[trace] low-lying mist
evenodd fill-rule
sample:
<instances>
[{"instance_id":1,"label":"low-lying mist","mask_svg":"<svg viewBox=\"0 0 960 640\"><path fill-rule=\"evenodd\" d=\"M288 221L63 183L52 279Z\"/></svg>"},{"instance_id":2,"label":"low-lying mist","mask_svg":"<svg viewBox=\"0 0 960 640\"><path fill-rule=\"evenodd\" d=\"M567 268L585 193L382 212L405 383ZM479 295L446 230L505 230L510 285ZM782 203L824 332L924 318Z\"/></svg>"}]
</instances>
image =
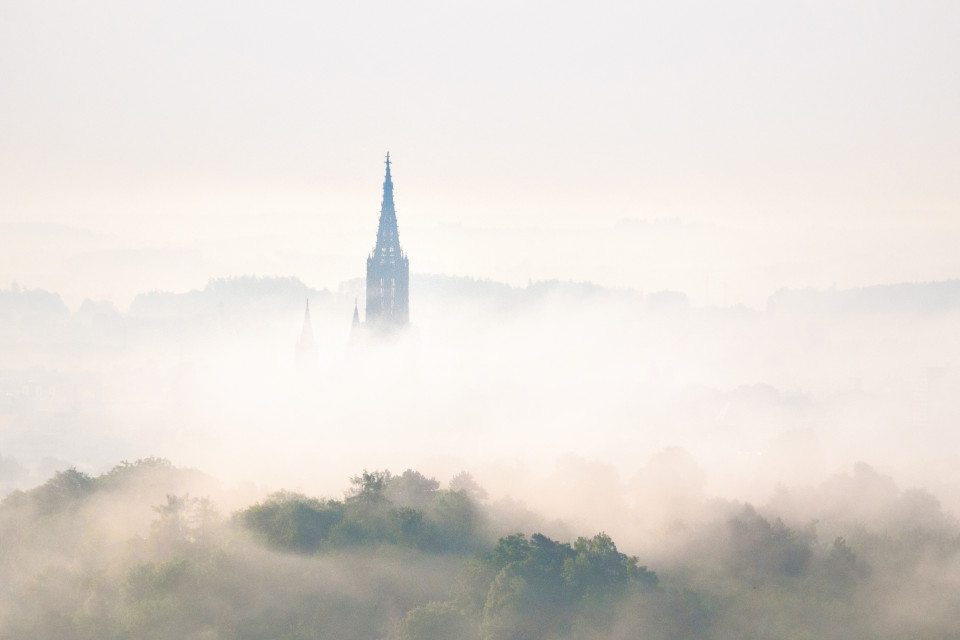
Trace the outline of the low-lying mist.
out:
<instances>
[{"instance_id":1,"label":"low-lying mist","mask_svg":"<svg viewBox=\"0 0 960 640\"><path fill-rule=\"evenodd\" d=\"M362 282L347 282L336 292L312 290L293 278L213 280L202 292L143 294L125 311L90 300L71 313L54 293L1 291L0 470L0 638L394 638L398 640L544 638L945 638L959 635L955 613L960 601L960 465L956 464L958 309L954 282L836 292L780 292L764 308L693 308L680 293L637 294L584 284L538 283L522 288L458 278L414 277L411 328L390 339L350 325ZM316 350L297 351L308 297Z\"/></svg>"},{"instance_id":2,"label":"low-lying mist","mask_svg":"<svg viewBox=\"0 0 960 640\"><path fill-rule=\"evenodd\" d=\"M763 506L677 494L683 505L672 510L675 519L652 528L645 503L619 508L632 544L604 531L575 536L564 523L545 518L508 499L492 500L471 474L462 472L443 482L415 471L362 470L326 497L284 490L265 494L252 487L230 488L200 472L153 458L123 463L96 477L68 468L33 490L13 492L0 502L0 638L343 638L433 639L620 638L944 638L960 634L955 612L960 599L960 526L927 491L899 489L892 479L861 463L815 487L780 491ZM603 488L577 483L580 496L608 500ZM677 459L658 461L678 469Z\"/></svg>"},{"instance_id":3,"label":"low-lying mist","mask_svg":"<svg viewBox=\"0 0 960 640\"><path fill-rule=\"evenodd\" d=\"M6 313L0 418L0 483L7 490L39 484L55 470L73 466L90 473L102 472L123 459L159 456L206 472L228 483L328 493L359 468L415 468L444 478L469 469L496 499L507 496L581 531L620 530L631 545L638 523L623 520L624 509L643 506L648 528L672 521L703 499L720 498L764 503L784 487L814 487L862 461L906 487L924 487L954 511L960 503L954 424L960 407L954 395L958 342L955 282L840 292L780 292L764 308L695 308L679 293L641 294L584 284L536 283L522 289L468 278L414 277L411 303L413 326L392 341L351 336L350 319L363 282L345 282L337 292L311 290L297 280L244 278L211 282L203 292L143 294L124 312L90 300L71 314L53 293L4 291ZM308 297L317 349L311 358L298 357L295 349Z\"/></svg>"}]
</instances>

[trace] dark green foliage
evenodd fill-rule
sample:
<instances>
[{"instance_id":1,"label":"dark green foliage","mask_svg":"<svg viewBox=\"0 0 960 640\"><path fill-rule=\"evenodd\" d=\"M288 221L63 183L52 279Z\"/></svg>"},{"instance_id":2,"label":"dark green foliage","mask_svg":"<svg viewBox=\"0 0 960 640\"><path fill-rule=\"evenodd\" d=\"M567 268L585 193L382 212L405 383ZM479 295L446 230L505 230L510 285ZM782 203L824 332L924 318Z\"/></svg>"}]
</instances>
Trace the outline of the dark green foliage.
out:
<instances>
[{"instance_id":1,"label":"dark green foliage","mask_svg":"<svg viewBox=\"0 0 960 640\"><path fill-rule=\"evenodd\" d=\"M500 539L496 547L465 568L456 600L462 611L472 614L478 625L480 636L486 639L520 639L567 634L578 625L601 629L606 623L604 618L613 612L623 597L656 588L657 575L637 565L637 559L618 552L614 543L606 534L601 533L591 538L579 538L573 546L552 540L541 534L534 534L529 540L522 534L514 534Z\"/></svg>"},{"instance_id":2,"label":"dark green foliage","mask_svg":"<svg viewBox=\"0 0 960 640\"><path fill-rule=\"evenodd\" d=\"M438 481L432 478L427 478L418 472L408 469L401 475L388 478L385 488L385 494L388 500L396 507L408 507L422 510L430 506L438 492L440 485Z\"/></svg>"},{"instance_id":3,"label":"dark green foliage","mask_svg":"<svg viewBox=\"0 0 960 640\"><path fill-rule=\"evenodd\" d=\"M76 507L82 499L91 493L95 487L95 482L90 476L71 468L63 471L59 471L43 485L29 491L15 491L5 498L3 504L15 507L29 506L44 514L49 514Z\"/></svg>"},{"instance_id":4,"label":"dark green foliage","mask_svg":"<svg viewBox=\"0 0 960 640\"><path fill-rule=\"evenodd\" d=\"M324 501L282 492L247 510L233 522L223 520L210 500L179 492L181 473L162 460L123 464L95 479L75 471L63 472L36 489L14 495L0 505L0 554L3 579L0 583L0 640L29 638L39 640L230 638L243 639L332 637L347 640L394 636L402 613L448 594L462 561L447 555L432 555L396 547L349 551L351 525L368 534L363 522L371 510L361 508L351 521L344 502ZM242 518L256 524L273 545L302 550L328 538L347 540L335 554L310 556L275 553L239 534ZM411 521L396 530L417 539L420 511L395 509L384 504L385 522L400 522L402 513ZM150 515L140 528L127 515L142 510ZM138 504L146 485L151 485L155 503ZM121 535L122 544L109 543Z\"/></svg>"},{"instance_id":5,"label":"dark green foliage","mask_svg":"<svg viewBox=\"0 0 960 640\"><path fill-rule=\"evenodd\" d=\"M92 555L111 553L127 544L125 532L131 528L148 527L158 514L153 507L166 500L166 494L181 495L184 487L210 487L214 483L200 472L175 468L165 460L150 458L132 463L124 462L96 478L74 469L60 471L42 485L28 491L14 491L0 503L0 568L24 555L23 548L29 548L32 555L50 554L56 557L71 557L81 552ZM116 504L125 504L121 510Z\"/></svg>"},{"instance_id":6,"label":"dark green foliage","mask_svg":"<svg viewBox=\"0 0 960 640\"><path fill-rule=\"evenodd\" d=\"M398 477L387 471L365 472L351 479L352 486L345 501L322 501L295 493L281 492L272 495L268 499L237 514L236 519L263 541L278 549L309 553L324 549L349 548L361 545L395 545L427 551L450 553L469 553L483 545L483 520L478 507L464 492L441 491L438 482L409 469Z\"/></svg>"},{"instance_id":7,"label":"dark green foliage","mask_svg":"<svg viewBox=\"0 0 960 640\"><path fill-rule=\"evenodd\" d=\"M370 505L378 505L386 499L385 492L388 484L393 476L388 470L369 472L365 469L360 476L355 476L350 479L352 486L348 493L348 502Z\"/></svg>"},{"instance_id":8,"label":"dark green foliage","mask_svg":"<svg viewBox=\"0 0 960 640\"><path fill-rule=\"evenodd\" d=\"M660 557L659 576L623 553L606 533L565 543L540 534L504 536L494 545L484 541L489 512L465 489L443 490L436 481L412 471L396 476L385 471L363 472L344 500L327 500L281 491L225 520L210 499L193 495L205 478L158 459L122 464L97 478L72 470L59 473L42 486L10 495L0 506L0 639L73 640L314 638L410 640L622 640L741 639L956 638L960 632L953 612L959 599L954 570L960 557L958 526L926 496L915 493L892 494L902 507L885 527L817 525L831 533L826 542L819 540L815 526L797 527L749 507L730 506L724 514L677 542L673 555Z\"/></svg>"},{"instance_id":9,"label":"dark green foliage","mask_svg":"<svg viewBox=\"0 0 960 640\"><path fill-rule=\"evenodd\" d=\"M777 519L772 523L757 514L752 507L746 506L741 515L729 521L731 542L729 558L731 569L739 574L756 579L780 575L795 577L804 572L811 556L811 537L801 535L785 526L781 520Z\"/></svg>"},{"instance_id":10,"label":"dark green foliage","mask_svg":"<svg viewBox=\"0 0 960 640\"><path fill-rule=\"evenodd\" d=\"M292 551L305 552L315 551L325 539L329 538L331 529L344 520L344 503L333 501L324 502L295 493L282 491L272 495L262 503L250 507L238 515L239 521L266 542L278 548Z\"/></svg>"},{"instance_id":11,"label":"dark green foliage","mask_svg":"<svg viewBox=\"0 0 960 640\"><path fill-rule=\"evenodd\" d=\"M435 538L432 548L451 552L468 552L479 548L484 542L484 520L483 515L476 502L465 493L460 491L437 491L429 508L428 513L433 524Z\"/></svg>"},{"instance_id":12,"label":"dark green foliage","mask_svg":"<svg viewBox=\"0 0 960 640\"><path fill-rule=\"evenodd\" d=\"M658 581L656 574L637 564L637 559L618 552L613 540L603 532L590 539L580 537L574 544L574 556L564 561L563 574L566 581L582 597L601 600L622 594L629 583L651 588L656 586Z\"/></svg>"},{"instance_id":13,"label":"dark green foliage","mask_svg":"<svg viewBox=\"0 0 960 640\"><path fill-rule=\"evenodd\" d=\"M825 572L829 578L841 588L848 589L854 585L857 581L867 577L871 572L870 568L864 563L848 545L843 537L837 537L832 544L828 555L824 563Z\"/></svg>"}]
</instances>

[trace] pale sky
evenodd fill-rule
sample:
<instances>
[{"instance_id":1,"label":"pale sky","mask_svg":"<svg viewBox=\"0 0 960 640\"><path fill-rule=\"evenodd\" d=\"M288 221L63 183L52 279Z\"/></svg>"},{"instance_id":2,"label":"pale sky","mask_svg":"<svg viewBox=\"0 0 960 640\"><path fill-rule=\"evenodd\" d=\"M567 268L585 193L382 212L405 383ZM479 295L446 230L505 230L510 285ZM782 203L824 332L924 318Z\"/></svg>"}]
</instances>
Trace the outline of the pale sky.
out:
<instances>
[{"instance_id":1,"label":"pale sky","mask_svg":"<svg viewBox=\"0 0 960 640\"><path fill-rule=\"evenodd\" d=\"M363 259L374 240L385 151L393 156L400 233L414 272L444 273L524 283L530 279L568 278L642 290L681 289L697 303L758 304L781 286L851 286L960 277L960 46L960 2L366 2L0 2L0 288L12 282L57 291L74 307L85 297L112 299L122 306L140 290L201 288L209 277L245 274L299 276L311 286L328 287L363 274Z\"/></svg>"}]
</instances>

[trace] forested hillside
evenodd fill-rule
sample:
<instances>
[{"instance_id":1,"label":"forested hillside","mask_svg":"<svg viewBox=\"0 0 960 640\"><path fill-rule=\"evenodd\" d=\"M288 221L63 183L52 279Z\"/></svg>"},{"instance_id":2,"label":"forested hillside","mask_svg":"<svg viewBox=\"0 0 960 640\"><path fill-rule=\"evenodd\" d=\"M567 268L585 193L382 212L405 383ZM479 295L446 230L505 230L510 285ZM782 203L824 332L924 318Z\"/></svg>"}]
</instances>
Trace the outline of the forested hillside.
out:
<instances>
[{"instance_id":1,"label":"forested hillside","mask_svg":"<svg viewBox=\"0 0 960 640\"><path fill-rule=\"evenodd\" d=\"M510 530L517 522L464 472L446 486L417 472L362 471L340 498L318 498L284 490L228 514L210 496L224 494L215 481L196 471L176 468L162 459L122 464L96 478L74 470L62 471L40 487L7 495L0 507L0 638L177 638L502 639L573 638L946 638L958 635L960 544L956 522L926 493L893 491L869 508L897 516L873 520L867 511L832 510L834 520L789 527L770 510L806 517L815 511L816 494L782 494L765 509L729 503L711 505L715 518L677 534L676 545L658 556L660 567L623 553L606 533L557 541L535 530ZM877 474L860 469L853 483L884 482ZM858 500L857 487L848 485L846 496Z\"/></svg>"}]
</instances>

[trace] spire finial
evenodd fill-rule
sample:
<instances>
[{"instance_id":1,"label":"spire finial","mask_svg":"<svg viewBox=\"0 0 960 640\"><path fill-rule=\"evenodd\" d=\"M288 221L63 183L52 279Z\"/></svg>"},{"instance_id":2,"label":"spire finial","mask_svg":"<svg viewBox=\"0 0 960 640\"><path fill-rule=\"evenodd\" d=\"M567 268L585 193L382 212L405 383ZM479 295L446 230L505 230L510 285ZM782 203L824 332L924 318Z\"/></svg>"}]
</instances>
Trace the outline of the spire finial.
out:
<instances>
[{"instance_id":1,"label":"spire finial","mask_svg":"<svg viewBox=\"0 0 960 640\"><path fill-rule=\"evenodd\" d=\"M389 178L390 174L390 157L389 150L386 154L386 174Z\"/></svg>"}]
</instances>

